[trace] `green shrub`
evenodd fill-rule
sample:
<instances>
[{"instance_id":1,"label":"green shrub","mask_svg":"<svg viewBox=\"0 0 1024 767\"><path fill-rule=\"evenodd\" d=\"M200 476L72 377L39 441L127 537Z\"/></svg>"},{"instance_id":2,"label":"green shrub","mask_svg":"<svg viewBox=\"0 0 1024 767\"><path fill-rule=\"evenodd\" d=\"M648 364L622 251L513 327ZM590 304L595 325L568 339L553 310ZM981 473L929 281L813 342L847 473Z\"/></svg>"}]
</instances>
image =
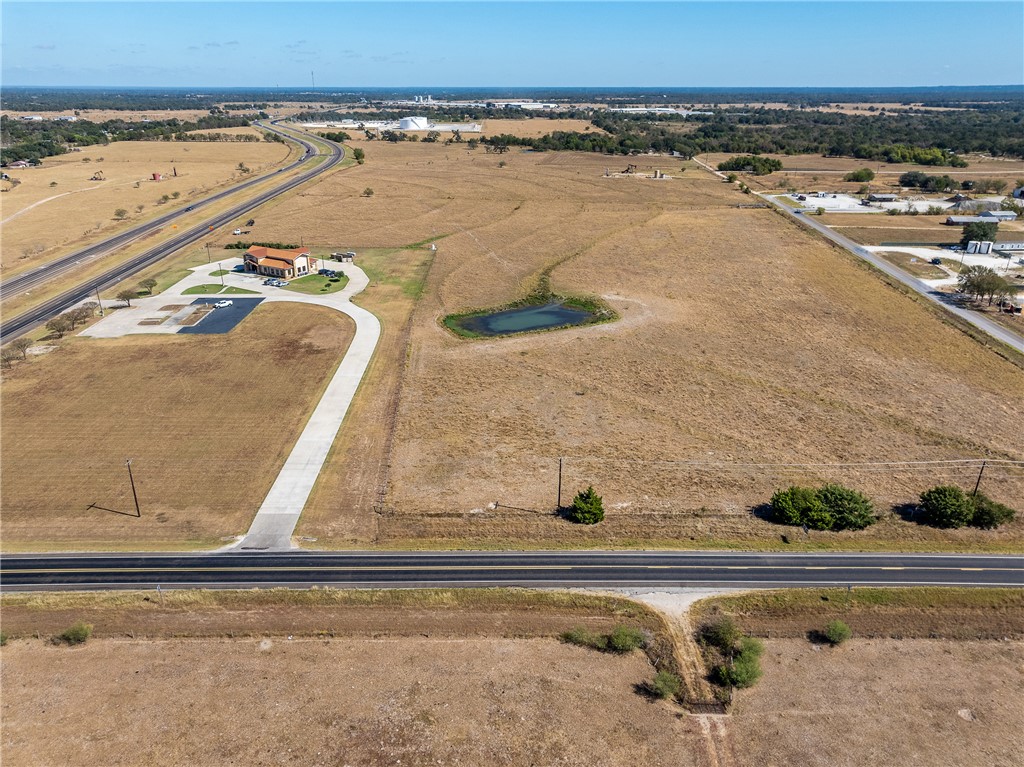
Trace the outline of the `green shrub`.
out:
<instances>
[{"instance_id":1,"label":"green shrub","mask_svg":"<svg viewBox=\"0 0 1024 767\"><path fill-rule=\"evenodd\" d=\"M871 501L858 491L835 484L826 484L817 491L817 496L822 505L834 516L833 529L846 529L861 530L874 523L875 519Z\"/></svg>"},{"instance_id":2,"label":"green shrub","mask_svg":"<svg viewBox=\"0 0 1024 767\"><path fill-rule=\"evenodd\" d=\"M5 632L0 632L0 647L6 646L8 640L8 636Z\"/></svg>"},{"instance_id":3,"label":"green shrub","mask_svg":"<svg viewBox=\"0 0 1024 767\"><path fill-rule=\"evenodd\" d=\"M827 624L824 633L825 638L833 645L839 645L852 637L852 632L849 626L841 620L833 620Z\"/></svg>"},{"instance_id":4,"label":"green shrub","mask_svg":"<svg viewBox=\"0 0 1024 767\"><path fill-rule=\"evenodd\" d=\"M564 632L560 635L561 640L567 643L599 650L606 650L608 646L608 639L607 635L589 631L589 630L583 627L576 627L568 631Z\"/></svg>"},{"instance_id":5,"label":"green shrub","mask_svg":"<svg viewBox=\"0 0 1024 767\"><path fill-rule=\"evenodd\" d=\"M793 525L803 525L809 516L820 513L824 509L815 491L811 488L792 486L789 489L776 491L770 501L773 520L782 524Z\"/></svg>"},{"instance_id":6,"label":"green shrub","mask_svg":"<svg viewBox=\"0 0 1024 767\"><path fill-rule=\"evenodd\" d=\"M739 688L749 687L756 683L761 677L760 658L763 652L763 644L758 640L745 636L740 643L740 652L729 662L720 664L712 670L712 680L723 686L731 686Z\"/></svg>"},{"instance_id":7,"label":"green shrub","mask_svg":"<svg viewBox=\"0 0 1024 767\"><path fill-rule=\"evenodd\" d=\"M973 514L970 522L972 526L984 529L994 529L1005 523L1012 521L1015 517L1016 512L1009 507L993 500L979 491L971 500L974 508Z\"/></svg>"},{"instance_id":8,"label":"green shrub","mask_svg":"<svg viewBox=\"0 0 1024 767\"><path fill-rule=\"evenodd\" d=\"M92 625L79 621L67 629L56 638L58 642L62 642L71 645L82 644L90 637L93 627Z\"/></svg>"},{"instance_id":9,"label":"green shrub","mask_svg":"<svg viewBox=\"0 0 1024 767\"><path fill-rule=\"evenodd\" d=\"M792 525L805 525L810 529L830 531L848 529L860 530L876 522L871 501L860 492L835 484L827 484L818 489L796 486L774 492L770 502L772 519L778 523Z\"/></svg>"},{"instance_id":10,"label":"green shrub","mask_svg":"<svg viewBox=\"0 0 1024 767\"><path fill-rule=\"evenodd\" d=\"M872 181L875 177L875 172L869 168L863 168L848 173L844 176L844 180L848 182L867 182Z\"/></svg>"},{"instance_id":11,"label":"green shrub","mask_svg":"<svg viewBox=\"0 0 1024 767\"><path fill-rule=\"evenodd\" d=\"M608 637L608 645L611 650L623 653L644 647L646 640L642 631L635 627L619 624L613 630Z\"/></svg>"},{"instance_id":12,"label":"green shrub","mask_svg":"<svg viewBox=\"0 0 1024 767\"><path fill-rule=\"evenodd\" d=\"M933 487L920 495L920 507L926 524L942 528L960 528L970 523L974 515L975 509L971 499L958 487L950 485Z\"/></svg>"},{"instance_id":13,"label":"green shrub","mask_svg":"<svg viewBox=\"0 0 1024 767\"><path fill-rule=\"evenodd\" d=\"M657 672L653 680L648 686L652 694L660 698L665 699L676 696L679 692L682 686L682 681L678 676L668 671L663 670Z\"/></svg>"},{"instance_id":14,"label":"green shrub","mask_svg":"<svg viewBox=\"0 0 1024 767\"><path fill-rule=\"evenodd\" d=\"M585 490L577 493L568 512L569 519L580 524L596 524L604 519L604 514L602 498L596 494L592 485Z\"/></svg>"},{"instance_id":15,"label":"green shrub","mask_svg":"<svg viewBox=\"0 0 1024 767\"><path fill-rule=\"evenodd\" d=\"M716 648L725 655L733 652L736 646L744 635L729 616L721 616L701 626L698 633L700 640L709 645Z\"/></svg>"}]
</instances>

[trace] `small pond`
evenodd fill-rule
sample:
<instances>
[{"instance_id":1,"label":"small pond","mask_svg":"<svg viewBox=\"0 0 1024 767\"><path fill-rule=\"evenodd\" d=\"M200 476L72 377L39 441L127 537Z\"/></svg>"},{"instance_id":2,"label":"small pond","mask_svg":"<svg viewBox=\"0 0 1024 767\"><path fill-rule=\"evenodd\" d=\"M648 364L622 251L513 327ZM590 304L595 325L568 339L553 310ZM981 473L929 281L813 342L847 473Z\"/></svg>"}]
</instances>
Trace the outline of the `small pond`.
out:
<instances>
[{"instance_id":1,"label":"small pond","mask_svg":"<svg viewBox=\"0 0 1024 767\"><path fill-rule=\"evenodd\" d=\"M571 308L557 302L547 304L528 306L482 315L463 318L456 321L458 326L470 332L485 336L498 336L557 327L585 324L592 321L595 315L582 309Z\"/></svg>"}]
</instances>

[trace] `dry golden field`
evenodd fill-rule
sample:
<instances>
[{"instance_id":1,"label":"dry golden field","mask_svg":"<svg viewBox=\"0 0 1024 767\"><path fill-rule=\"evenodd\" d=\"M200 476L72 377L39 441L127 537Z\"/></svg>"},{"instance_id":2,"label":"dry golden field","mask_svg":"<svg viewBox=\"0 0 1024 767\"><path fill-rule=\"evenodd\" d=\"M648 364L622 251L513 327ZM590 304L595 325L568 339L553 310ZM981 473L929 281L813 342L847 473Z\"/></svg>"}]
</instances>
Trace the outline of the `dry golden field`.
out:
<instances>
[{"instance_id":1,"label":"dry golden field","mask_svg":"<svg viewBox=\"0 0 1024 767\"><path fill-rule=\"evenodd\" d=\"M557 131L604 134L604 130L597 128L588 120L532 118L523 120L509 119L487 119L483 121L481 135L486 136L509 134L526 138L539 137Z\"/></svg>"},{"instance_id":2,"label":"dry golden field","mask_svg":"<svg viewBox=\"0 0 1024 767\"><path fill-rule=\"evenodd\" d=\"M905 467L789 468L762 464L876 463L989 456L1022 460L1013 417L1024 394L1024 377L1016 367L940 320L933 310L884 285L857 261L766 210L738 209L750 199L691 166L676 180L602 177L615 160L583 154L510 152L502 157L437 145L358 142L369 153L366 163L272 206L259 220L263 237L388 250L387 268L407 272L423 262L423 251L399 247L441 237L412 321L409 346L398 340L414 296L385 281L358 300L376 312L374 289L390 307L382 343L390 375L400 375L401 392L384 502L375 514L366 489L359 504L331 502L332 493L318 493L300 530L327 547L374 541L388 545L639 545L777 544L782 530L749 513L778 487L797 481L840 480L873 495L880 512L909 501L932 483L974 481L966 472ZM603 295L623 317L618 323L500 340L463 341L443 331L438 321L448 312L499 304L523 295L547 267L556 290ZM1019 547L1024 520L997 532L932 530L890 515L865 533L811 534L810 546L945 548ZM605 524L582 530L554 517L559 456L566 456L563 499L592 482L610 510ZM362 390L347 438L357 445L386 442L393 385ZM380 476L378 454L352 447L343 461L338 447L320 486L342 488ZM987 490L1006 503L1024 498L1022 476L998 469L986 475ZM659 158L640 158L641 170L674 171Z\"/></svg>"},{"instance_id":3,"label":"dry golden field","mask_svg":"<svg viewBox=\"0 0 1024 767\"><path fill-rule=\"evenodd\" d=\"M753 689L741 692L728 724L737 765L831 767L873 764L959 766L978 764L1012 767L1024 761L1024 740L1020 726L1024 718L1024 696L1019 695L1024 678L1024 642L916 640L853 640L839 648L824 648L802 639L768 640L762 662L764 677Z\"/></svg>"},{"instance_id":4,"label":"dry golden field","mask_svg":"<svg viewBox=\"0 0 1024 767\"><path fill-rule=\"evenodd\" d=\"M0 758L21 765L143 765L298 764L425 765L443 764L690 765L697 767L899 764L1016 766L1024 757L1022 680L1024 644L1019 641L862 638L861 624L878 612L888 616L888 632L921 625L914 609L867 608L847 614L856 636L839 648L824 647L789 633L765 639L764 676L752 689L738 691L729 716L691 716L674 704L647 699L639 689L654 672L642 652L616 656L559 643L551 637L573 625L604 632L617 622L654 626L637 604L575 593L482 590L170 592L6 595L3 604L8 643L1 651ZM45 641L80 618L96 625L93 639L74 649ZM948 605L1012 599L999 591L964 589ZM764 603L752 613L769 613L765 604L795 598L791 591L737 597ZM905 603L941 599L947 588L899 596ZM816 601L833 614L841 597L832 590L833 602ZM809 614L816 606L797 592ZM736 603L736 596L709 602Z\"/></svg>"},{"instance_id":5,"label":"dry golden field","mask_svg":"<svg viewBox=\"0 0 1024 767\"><path fill-rule=\"evenodd\" d=\"M95 640L76 650L50 646L39 640L20 640L2 649L4 685L2 755L5 763L24 765L162 765L169 767L239 763L250 765L434 765L439 764L509 765L703 765L699 723L668 703L653 703L633 690L653 674L642 653L614 657L544 639L273 639L258 640Z\"/></svg>"},{"instance_id":6,"label":"dry golden field","mask_svg":"<svg viewBox=\"0 0 1024 767\"><path fill-rule=\"evenodd\" d=\"M242 162L256 175L285 161L291 149L277 142L152 142L116 142L46 159L41 167L14 170L11 175L22 183L1 194L3 271L28 268L37 262L46 262L61 250L96 239L170 209L182 207L211 190L243 178L237 167ZM126 221L114 221L115 211L121 207L128 212ZM180 196L160 205L159 200L165 195L172 197L176 193ZM152 181L153 172L165 175L163 181ZM99 171L106 180L89 181Z\"/></svg>"},{"instance_id":7,"label":"dry golden field","mask_svg":"<svg viewBox=\"0 0 1024 767\"><path fill-rule=\"evenodd\" d=\"M348 345L353 331L351 320L333 310L278 304L261 306L230 333L223 335L132 336L109 340L67 338L55 350L5 370L0 408L4 548L95 548L170 545L214 545L219 538L244 532ZM142 515L135 519L133 503L124 462L132 457Z\"/></svg>"}]
</instances>

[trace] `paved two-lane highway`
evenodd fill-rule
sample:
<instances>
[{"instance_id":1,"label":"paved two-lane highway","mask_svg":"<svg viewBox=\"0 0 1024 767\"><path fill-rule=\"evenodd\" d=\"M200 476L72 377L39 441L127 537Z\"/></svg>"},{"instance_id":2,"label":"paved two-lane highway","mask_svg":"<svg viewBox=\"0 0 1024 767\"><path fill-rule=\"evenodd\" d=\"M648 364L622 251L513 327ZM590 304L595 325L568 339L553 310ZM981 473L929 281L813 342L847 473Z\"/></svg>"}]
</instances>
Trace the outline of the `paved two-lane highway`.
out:
<instances>
[{"instance_id":1,"label":"paved two-lane highway","mask_svg":"<svg viewBox=\"0 0 1024 767\"><path fill-rule=\"evenodd\" d=\"M1024 556L918 554L803 554L712 552L296 552L283 553L9 555L0 559L0 582L4 591L89 589L188 588L310 587L315 585L353 588L474 587L486 586L557 587L723 587L752 588L844 586L1024 586Z\"/></svg>"},{"instance_id":2,"label":"paved two-lane highway","mask_svg":"<svg viewBox=\"0 0 1024 767\"><path fill-rule=\"evenodd\" d=\"M331 152L320 164L209 219L197 224L168 240L86 282L47 301L27 312L4 321L0 331L0 343L5 343L41 324L53 316L88 298L95 292L113 286L191 243L200 239L214 229L229 223L270 200L331 169L344 159L342 146L325 141ZM3 296L8 297L38 287L54 277L70 273L81 267L82 261L123 246L148 233L156 231L172 220L190 214L186 209L166 215L52 263L46 268L6 280L2 286ZM316 156L316 148L313 144L270 126L258 124L261 128L272 131L300 144L305 150L304 157L282 170L293 170ZM271 174L242 184L193 204L191 208L200 208L253 185L265 183L277 174Z\"/></svg>"}]
</instances>

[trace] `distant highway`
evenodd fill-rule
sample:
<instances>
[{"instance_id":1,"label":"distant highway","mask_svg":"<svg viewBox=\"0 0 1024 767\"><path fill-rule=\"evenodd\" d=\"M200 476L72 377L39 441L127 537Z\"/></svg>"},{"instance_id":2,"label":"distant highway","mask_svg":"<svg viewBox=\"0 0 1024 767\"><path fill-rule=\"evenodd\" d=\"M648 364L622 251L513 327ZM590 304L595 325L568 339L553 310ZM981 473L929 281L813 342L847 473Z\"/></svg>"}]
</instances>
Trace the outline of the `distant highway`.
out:
<instances>
[{"instance_id":1,"label":"distant highway","mask_svg":"<svg viewBox=\"0 0 1024 767\"><path fill-rule=\"evenodd\" d=\"M411 588L418 587L724 587L747 588L855 586L995 586L1024 587L1024 556L907 554L676 552L293 552L281 553L239 553L169 554L9 555L0 559L0 582L4 591L178 588L310 587L314 586Z\"/></svg>"},{"instance_id":2,"label":"distant highway","mask_svg":"<svg viewBox=\"0 0 1024 767\"><path fill-rule=\"evenodd\" d=\"M331 151L327 159L319 165L184 231L170 239L78 286L65 292L18 316L5 319L0 329L0 343L5 343L43 323L53 316L88 298L98 290L105 290L189 244L209 234L210 230L225 225L272 199L331 169L344 159L343 147L326 141ZM252 186L272 179L277 173L253 179L192 204L193 211L182 209L165 215L52 262L45 267L4 281L0 288L0 299L38 288L46 282L81 268L82 262L120 247L163 228L173 221ZM303 157L276 172L290 171L301 166L317 155L317 149L313 144L269 125L257 123L258 127L274 132L300 144L305 150Z\"/></svg>"}]
</instances>

